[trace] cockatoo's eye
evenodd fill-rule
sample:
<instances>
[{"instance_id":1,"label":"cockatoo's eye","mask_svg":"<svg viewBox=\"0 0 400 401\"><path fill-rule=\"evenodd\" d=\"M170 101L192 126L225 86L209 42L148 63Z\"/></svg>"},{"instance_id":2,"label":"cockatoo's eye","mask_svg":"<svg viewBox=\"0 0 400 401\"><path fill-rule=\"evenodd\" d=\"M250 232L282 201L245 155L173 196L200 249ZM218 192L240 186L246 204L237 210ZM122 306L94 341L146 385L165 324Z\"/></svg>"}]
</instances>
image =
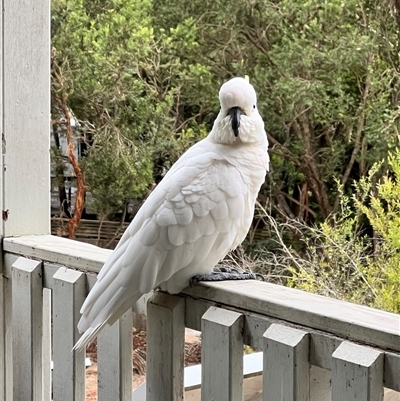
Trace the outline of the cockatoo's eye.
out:
<instances>
[{"instance_id":1,"label":"cockatoo's eye","mask_svg":"<svg viewBox=\"0 0 400 401\"><path fill-rule=\"evenodd\" d=\"M253 105L253 109L256 109L256 105Z\"/></svg>"}]
</instances>

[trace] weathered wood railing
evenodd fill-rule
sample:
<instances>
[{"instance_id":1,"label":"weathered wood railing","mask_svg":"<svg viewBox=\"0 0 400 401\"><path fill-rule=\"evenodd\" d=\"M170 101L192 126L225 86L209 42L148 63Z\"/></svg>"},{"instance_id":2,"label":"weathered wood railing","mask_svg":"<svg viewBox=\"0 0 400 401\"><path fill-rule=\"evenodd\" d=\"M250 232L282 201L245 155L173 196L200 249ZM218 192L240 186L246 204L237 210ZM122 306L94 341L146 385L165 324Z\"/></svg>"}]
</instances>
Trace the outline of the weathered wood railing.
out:
<instances>
[{"instance_id":1,"label":"weathered wood railing","mask_svg":"<svg viewBox=\"0 0 400 401\"><path fill-rule=\"evenodd\" d=\"M174 296L157 292L147 305L147 401L176 401L184 398L183 382L184 326L202 331L202 401L241 401L243 392L243 343L264 351L263 400L342 401L350 400L377 401L383 399L384 388L400 392L400 316L267 283L249 281L208 284L186 289L182 294ZM71 353L71 348L79 336L76 329L80 306L95 281L95 275L110 252L90 245L51 236L27 236L5 239L3 245L4 256L3 273L0 282L4 295L0 300L0 344L4 344L0 350L0 378L4 385L0 390L0 399L5 400L85 400L84 353ZM132 313L127 313L121 320L100 334L98 341L98 397L99 401L132 400ZM50 377L50 360L55 364Z\"/></svg>"}]
</instances>

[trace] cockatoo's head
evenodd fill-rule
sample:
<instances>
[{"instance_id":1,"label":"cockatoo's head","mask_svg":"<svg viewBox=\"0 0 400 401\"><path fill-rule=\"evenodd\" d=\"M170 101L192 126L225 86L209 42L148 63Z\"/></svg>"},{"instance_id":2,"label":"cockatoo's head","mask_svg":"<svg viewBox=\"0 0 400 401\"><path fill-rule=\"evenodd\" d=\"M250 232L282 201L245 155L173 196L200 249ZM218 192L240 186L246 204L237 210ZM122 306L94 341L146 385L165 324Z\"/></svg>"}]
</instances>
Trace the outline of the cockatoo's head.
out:
<instances>
[{"instance_id":1,"label":"cockatoo's head","mask_svg":"<svg viewBox=\"0 0 400 401\"><path fill-rule=\"evenodd\" d=\"M221 109L209 137L215 142L224 144L243 143L253 143L265 141L264 123L257 109L257 100L256 93L252 85L243 78L236 77L230 80L221 86L219 94Z\"/></svg>"}]
</instances>

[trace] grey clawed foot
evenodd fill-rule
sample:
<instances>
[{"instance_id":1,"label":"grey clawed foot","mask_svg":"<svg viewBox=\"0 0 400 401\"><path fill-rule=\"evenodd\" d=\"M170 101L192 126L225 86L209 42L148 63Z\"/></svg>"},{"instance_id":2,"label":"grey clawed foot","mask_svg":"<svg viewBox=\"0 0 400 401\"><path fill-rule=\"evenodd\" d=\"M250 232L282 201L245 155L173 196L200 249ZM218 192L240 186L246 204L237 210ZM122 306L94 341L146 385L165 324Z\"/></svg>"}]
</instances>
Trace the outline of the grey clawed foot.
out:
<instances>
[{"instance_id":1,"label":"grey clawed foot","mask_svg":"<svg viewBox=\"0 0 400 401\"><path fill-rule=\"evenodd\" d=\"M261 274L249 272L241 272L235 268L225 267L218 267L220 268L215 268L211 274L200 275L196 275L191 278L189 282L190 287L192 287L203 281L206 282L218 281L235 280L254 280L265 281L264 277Z\"/></svg>"}]
</instances>

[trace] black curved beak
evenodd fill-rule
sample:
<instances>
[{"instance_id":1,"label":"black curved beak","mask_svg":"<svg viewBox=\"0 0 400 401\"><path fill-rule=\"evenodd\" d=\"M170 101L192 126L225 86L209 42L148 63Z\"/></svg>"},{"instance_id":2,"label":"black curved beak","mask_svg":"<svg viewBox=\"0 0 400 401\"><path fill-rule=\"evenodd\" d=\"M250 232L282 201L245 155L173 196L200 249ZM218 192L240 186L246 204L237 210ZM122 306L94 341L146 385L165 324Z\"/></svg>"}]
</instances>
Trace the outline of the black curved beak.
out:
<instances>
[{"instance_id":1,"label":"black curved beak","mask_svg":"<svg viewBox=\"0 0 400 401\"><path fill-rule=\"evenodd\" d=\"M239 107L233 107L228 111L228 115L231 117L231 121L232 127L235 137L238 137L239 134L240 118L241 115L244 114L241 108Z\"/></svg>"}]
</instances>

